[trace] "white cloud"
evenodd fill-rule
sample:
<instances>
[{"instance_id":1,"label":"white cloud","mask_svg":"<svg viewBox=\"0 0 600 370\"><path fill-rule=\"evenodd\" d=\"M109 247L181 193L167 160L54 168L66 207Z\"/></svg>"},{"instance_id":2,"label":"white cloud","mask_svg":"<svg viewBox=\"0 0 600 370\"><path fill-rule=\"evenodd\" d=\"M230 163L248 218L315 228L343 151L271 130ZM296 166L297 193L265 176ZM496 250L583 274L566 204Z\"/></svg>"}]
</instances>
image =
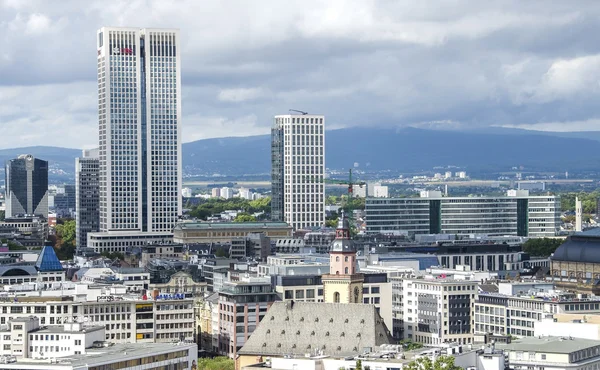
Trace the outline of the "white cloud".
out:
<instances>
[{"instance_id":1,"label":"white cloud","mask_svg":"<svg viewBox=\"0 0 600 370\"><path fill-rule=\"evenodd\" d=\"M600 131L600 118L593 118L588 120L578 121L552 122L544 122L529 124L503 125L500 127L513 128L517 128L529 130L559 132L570 132L593 131Z\"/></svg>"},{"instance_id":2,"label":"white cloud","mask_svg":"<svg viewBox=\"0 0 600 370\"><path fill-rule=\"evenodd\" d=\"M186 0L88 0L83 7L80 0L45 1L0 0L0 139L0 147L45 144L80 147L97 143L96 29L102 26L179 27L181 31L183 131L187 142L199 138L268 133L273 115L287 112L289 108L326 114L328 128L361 125L417 125L428 127L510 125L555 122L594 127L599 90L600 58L595 35L600 33L600 6L595 2L580 2L576 9L566 2L507 0L501 4L460 0L441 0L433 4L421 1L329 0L266 0L258 3L241 0L222 2Z\"/></svg>"},{"instance_id":3,"label":"white cloud","mask_svg":"<svg viewBox=\"0 0 600 370\"><path fill-rule=\"evenodd\" d=\"M267 92L260 88L236 88L232 89L224 89L219 92L218 97L219 100L225 102L242 102L246 101L253 100L263 97Z\"/></svg>"}]
</instances>

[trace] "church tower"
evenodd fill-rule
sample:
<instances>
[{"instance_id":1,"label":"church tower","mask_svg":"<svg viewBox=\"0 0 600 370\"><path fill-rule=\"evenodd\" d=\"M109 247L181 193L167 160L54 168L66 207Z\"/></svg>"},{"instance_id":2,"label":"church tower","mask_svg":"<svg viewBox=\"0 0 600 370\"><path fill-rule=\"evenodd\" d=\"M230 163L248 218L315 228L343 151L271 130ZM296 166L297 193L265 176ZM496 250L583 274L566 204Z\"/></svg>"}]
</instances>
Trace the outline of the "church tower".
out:
<instances>
[{"instance_id":1,"label":"church tower","mask_svg":"<svg viewBox=\"0 0 600 370\"><path fill-rule=\"evenodd\" d=\"M349 222L342 212L336 231L336 237L331 246L330 255L330 273L322 276L322 280L324 288L324 301L330 303L363 303L363 291L364 275L357 272L356 249L353 242L350 237L350 231Z\"/></svg>"}]
</instances>

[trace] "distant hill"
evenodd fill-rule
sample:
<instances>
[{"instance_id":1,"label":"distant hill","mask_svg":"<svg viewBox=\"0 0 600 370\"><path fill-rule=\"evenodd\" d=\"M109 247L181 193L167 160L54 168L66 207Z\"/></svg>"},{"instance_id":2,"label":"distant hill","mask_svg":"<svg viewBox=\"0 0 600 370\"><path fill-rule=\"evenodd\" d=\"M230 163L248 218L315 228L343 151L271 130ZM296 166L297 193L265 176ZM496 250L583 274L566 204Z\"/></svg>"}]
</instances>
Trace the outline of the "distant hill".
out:
<instances>
[{"instance_id":1,"label":"distant hill","mask_svg":"<svg viewBox=\"0 0 600 370\"><path fill-rule=\"evenodd\" d=\"M340 169L351 168L356 161L362 169L411 171L430 170L435 166L446 166L451 165L464 167L471 171L502 171L516 165L539 171L597 171L599 167L597 157L600 150L600 132L572 133L555 133L496 128L467 131L446 131L409 128L400 129L384 128L348 128L327 131L326 142L326 164L329 169ZM216 174L244 176L261 174L267 177L270 172L270 135L206 139L183 144L183 159L184 173L209 175ZM0 161L13 158L20 154L30 153L37 157L49 160L54 171L51 175L51 181L65 181L74 176L74 158L80 155L81 150L52 147L30 147L24 148L0 150Z\"/></svg>"}]
</instances>

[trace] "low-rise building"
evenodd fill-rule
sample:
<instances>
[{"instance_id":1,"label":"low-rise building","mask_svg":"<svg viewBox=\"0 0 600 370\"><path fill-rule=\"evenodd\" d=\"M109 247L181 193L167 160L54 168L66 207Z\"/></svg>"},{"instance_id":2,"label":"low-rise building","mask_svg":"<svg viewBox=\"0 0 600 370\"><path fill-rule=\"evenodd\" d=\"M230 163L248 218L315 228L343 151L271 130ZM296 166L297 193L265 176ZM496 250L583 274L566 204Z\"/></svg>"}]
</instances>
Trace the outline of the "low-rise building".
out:
<instances>
[{"instance_id":1,"label":"low-rise building","mask_svg":"<svg viewBox=\"0 0 600 370\"><path fill-rule=\"evenodd\" d=\"M578 314L591 314L600 312L600 298L579 298L574 294L569 294L558 291L546 293L542 292L528 292L518 293L514 296L494 293L481 292L477 297L474 309L474 327L475 333L480 334L510 335L516 337L533 337L535 333L535 323L541 321L548 314L561 314L565 313Z\"/></svg>"},{"instance_id":2,"label":"low-rise building","mask_svg":"<svg viewBox=\"0 0 600 370\"><path fill-rule=\"evenodd\" d=\"M103 346L99 348L91 348L84 353L65 356L56 361L50 361L46 359L33 359L1 358L5 363L1 364L2 369L9 370L105 370L111 369L130 370L177 369L195 369L198 361L198 353L196 343L180 343L120 344Z\"/></svg>"},{"instance_id":3,"label":"low-rise building","mask_svg":"<svg viewBox=\"0 0 600 370\"><path fill-rule=\"evenodd\" d=\"M524 338L502 347L508 360L511 369L597 369L600 365L600 341L568 337L533 337L531 338Z\"/></svg>"},{"instance_id":4,"label":"low-rise building","mask_svg":"<svg viewBox=\"0 0 600 370\"><path fill-rule=\"evenodd\" d=\"M239 356L236 360L238 368L261 362L264 357L302 356L315 353L338 357L353 356L366 351L373 351L382 345L392 344L394 342L389 331L374 305L343 303L323 303L291 302L275 302L266 314L260 325L239 351Z\"/></svg>"},{"instance_id":5,"label":"low-rise building","mask_svg":"<svg viewBox=\"0 0 600 370\"><path fill-rule=\"evenodd\" d=\"M49 359L81 354L85 354L87 350L100 343L105 341L105 326L85 326L80 323L66 323L62 326L57 325L51 326L40 326L40 318L33 316L12 319L8 324L7 329L0 330L0 356L13 356L17 359Z\"/></svg>"},{"instance_id":6,"label":"low-rise building","mask_svg":"<svg viewBox=\"0 0 600 370\"><path fill-rule=\"evenodd\" d=\"M275 241L281 238L288 238L292 236L292 227L286 223L282 222L181 222L176 225L173 232L173 240L177 243L189 244L198 243L231 243L232 239L238 237L245 237L250 233L262 233L267 237Z\"/></svg>"}]
</instances>

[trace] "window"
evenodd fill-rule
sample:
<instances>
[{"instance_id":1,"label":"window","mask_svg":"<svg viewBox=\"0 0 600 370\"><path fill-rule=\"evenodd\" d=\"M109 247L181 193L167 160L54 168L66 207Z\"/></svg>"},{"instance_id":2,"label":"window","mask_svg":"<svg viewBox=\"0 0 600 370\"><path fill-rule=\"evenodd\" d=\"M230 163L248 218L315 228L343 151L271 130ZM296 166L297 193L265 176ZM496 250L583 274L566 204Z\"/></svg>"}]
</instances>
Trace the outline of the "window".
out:
<instances>
[{"instance_id":1,"label":"window","mask_svg":"<svg viewBox=\"0 0 600 370\"><path fill-rule=\"evenodd\" d=\"M75 340L75 345L81 345L81 340Z\"/></svg>"},{"instance_id":2,"label":"window","mask_svg":"<svg viewBox=\"0 0 600 370\"><path fill-rule=\"evenodd\" d=\"M379 294L380 292L380 287L371 287L371 294Z\"/></svg>"},{"instance_id":3,"label":"window","mask_svg":"<svg viewBox=\"0 0 600 370\"><path fill-rule=\"evenodd\" d=\"M295 295L296 299L304 299L304 290L296 290Z\"/></svg>"},{"instance_id":4,"label":"window","mask_svg":"<svg viewBox=\"0 0 600 370\"><path fill-rule=\"evenodd\" d=\"M334 295L334 303L340 303L340 294L339 292L335 292Z\"/></svg>"},{"instance_id":5,"label":"window","mask_svg":"<svg viewBox=\"0 0 600 370\"><path fill-rule=\"evenodd\" d=\"M293 299L293 291L291 290L286 290L285 293L285 299Z\"/></svg>"}]
</instances>

